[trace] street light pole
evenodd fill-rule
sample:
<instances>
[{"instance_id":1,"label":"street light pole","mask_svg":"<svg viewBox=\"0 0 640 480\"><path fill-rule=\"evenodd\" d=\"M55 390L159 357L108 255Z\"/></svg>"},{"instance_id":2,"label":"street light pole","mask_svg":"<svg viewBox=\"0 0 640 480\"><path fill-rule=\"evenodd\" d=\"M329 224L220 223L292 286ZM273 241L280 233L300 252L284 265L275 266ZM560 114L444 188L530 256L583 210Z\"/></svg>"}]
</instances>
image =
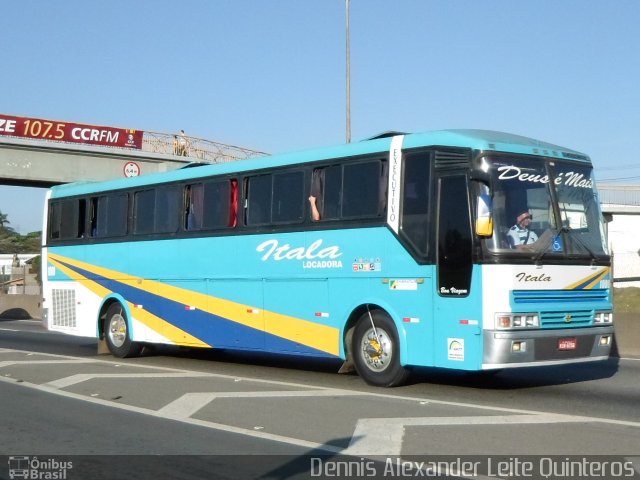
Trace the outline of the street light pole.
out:
<instances>
[{"instance_id":1,"label":"street light pole","mask_svg":"<svg viewBox=\"0 0 640 480\"><path fill-rule=\"evenodd\" d=\"M350 7L350 0L345 0L346 5L346 143L351 143L351 125L350 102L350 27L349 13Z\"/></svg>"}]
</instances>

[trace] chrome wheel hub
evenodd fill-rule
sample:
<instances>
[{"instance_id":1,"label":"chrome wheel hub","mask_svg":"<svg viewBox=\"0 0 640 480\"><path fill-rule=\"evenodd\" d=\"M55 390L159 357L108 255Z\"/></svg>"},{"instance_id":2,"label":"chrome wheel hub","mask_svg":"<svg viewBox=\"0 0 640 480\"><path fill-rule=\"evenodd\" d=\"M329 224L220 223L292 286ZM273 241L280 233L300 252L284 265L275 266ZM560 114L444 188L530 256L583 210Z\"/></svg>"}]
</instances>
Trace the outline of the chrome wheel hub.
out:
<instances>
[{"instance_id":1,"label":"chrome wheel hub","mask_svg":"<svg viewBox=\"0 0 640 480\"><path fill-rule=\"evenodd\" d=\"M368 368L375 372L380 372L385 370L390 364L393 352L393 344L390 336L384 329L378 328L374 329L370 328L363 337L360 346L361 354Z\"/></svg>"},{"instance_id":2,"label":"chrome wheel hub","mask_svg":"<svg viewBox=\"0 0 640 480\"><path fill-rule=\"evenodd\" d=\"M118 348L122 346L125 342L127 337L127 327L126 322L123 316L119 314L114 314L111 318L109 322L107 334L111 343Z\"/></svg>"}]
</instances>

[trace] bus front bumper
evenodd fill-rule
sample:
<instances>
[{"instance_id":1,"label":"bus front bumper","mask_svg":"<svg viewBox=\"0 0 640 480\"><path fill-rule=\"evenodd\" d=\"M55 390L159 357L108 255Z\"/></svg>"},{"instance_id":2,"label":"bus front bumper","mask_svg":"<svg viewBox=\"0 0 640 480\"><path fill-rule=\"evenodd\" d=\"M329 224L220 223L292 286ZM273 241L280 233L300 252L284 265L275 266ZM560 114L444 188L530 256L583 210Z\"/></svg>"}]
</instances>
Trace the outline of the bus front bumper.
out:
<instances>
[{"instance_id":1,"label":"bus front bumper","mask_svg":"<svg viewBox=\"0 0 640 480\"><path fill-rule=\"evenodd\" d=\"M504 331L484 330L484 352L482 370L503 368L546 365L601 360L607 359L609 355L613 341L614 325L570 329L546 330Z\"/></svg>"}]
</instances>

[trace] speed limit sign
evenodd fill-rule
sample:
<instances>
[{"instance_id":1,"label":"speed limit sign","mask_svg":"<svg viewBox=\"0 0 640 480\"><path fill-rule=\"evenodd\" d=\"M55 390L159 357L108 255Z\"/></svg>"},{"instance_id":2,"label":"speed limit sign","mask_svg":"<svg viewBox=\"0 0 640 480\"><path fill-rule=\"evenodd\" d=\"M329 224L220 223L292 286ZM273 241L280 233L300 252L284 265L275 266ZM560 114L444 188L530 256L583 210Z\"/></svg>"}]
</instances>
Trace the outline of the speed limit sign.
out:
<instances>
[{"instance_id":1,"label":"speed limit sign","mask_svg":"<svg viewBox=\"0 0 640 480\"><path fill-rule=\"evenodd\" d=\"M135 177L140 175L140 168L138 164L134 162L127 162L124 167L124 176L127 177Z\"/></svg>"}]
</instances>

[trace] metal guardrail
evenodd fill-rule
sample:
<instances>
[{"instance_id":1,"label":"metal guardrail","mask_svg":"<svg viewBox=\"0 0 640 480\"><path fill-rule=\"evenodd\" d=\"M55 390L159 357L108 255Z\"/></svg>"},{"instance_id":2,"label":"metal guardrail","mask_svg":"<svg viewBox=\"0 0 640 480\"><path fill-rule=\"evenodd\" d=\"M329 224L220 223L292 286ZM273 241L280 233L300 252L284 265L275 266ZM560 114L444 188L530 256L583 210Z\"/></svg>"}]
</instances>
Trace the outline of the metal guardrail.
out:
<instances>
[{"instance_id":1,"label":"metal guardrail","mask_svg":"<svg viewBox=\"0 0 640 480\"><path fill-rule=\"evenodd\" d=\"M147 152L158 153L177 156L185 156L201 162L210 163L224 163L258 157L267 156L267 153L241 147L230 145L190 136L185 136L187 142L185 155L181 155L180 147L179 143L180 135L155 132L144 131L142 150Z\"/></svg>"}]
</instances>

